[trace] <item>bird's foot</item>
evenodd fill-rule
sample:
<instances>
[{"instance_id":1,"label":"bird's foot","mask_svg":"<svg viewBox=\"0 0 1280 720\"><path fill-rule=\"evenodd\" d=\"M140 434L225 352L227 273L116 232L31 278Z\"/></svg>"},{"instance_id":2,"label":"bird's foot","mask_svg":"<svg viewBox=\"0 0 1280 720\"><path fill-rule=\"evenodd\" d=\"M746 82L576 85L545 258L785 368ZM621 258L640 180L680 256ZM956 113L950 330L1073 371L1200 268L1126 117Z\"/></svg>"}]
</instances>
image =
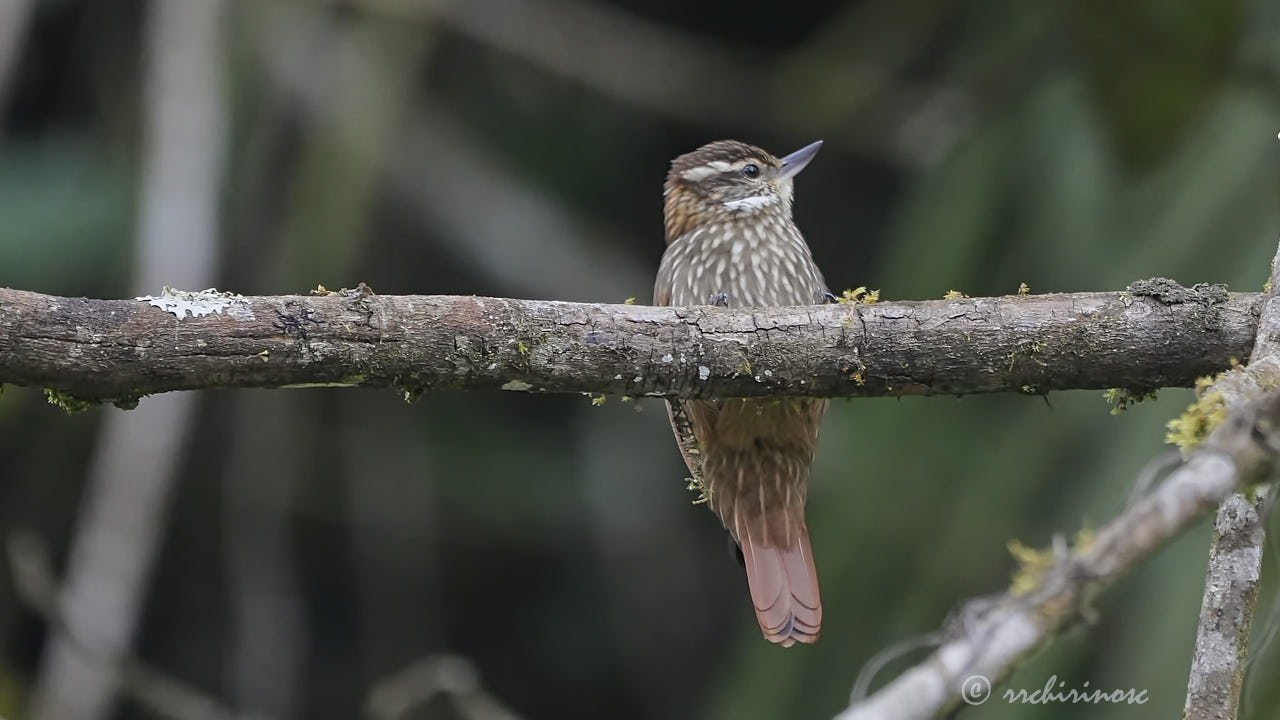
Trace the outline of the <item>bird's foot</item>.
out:
<instances>
[{"instance_id":1,"label":"bird's foot","mask_svg":"<svg viewBox=\"0 0 1280 720\"><path fill-rule=\"evenodd\" d=\"M727 293L723 292L712 294L708 299L708 304L712 306L721 307L729 307L729 297Z\"/></svg>"},{"instance_id":2,"label":"bird's foot","mask_svg":"<svg viewBox=\"0 0 1280 720\"><path fill-rule=\"evenodd\" d=\"M835 304L839 302L839 300L836 295L828 291L823 291L821 295L821 299L823 303L830 304Z\"/></svg>"}]
</instances>

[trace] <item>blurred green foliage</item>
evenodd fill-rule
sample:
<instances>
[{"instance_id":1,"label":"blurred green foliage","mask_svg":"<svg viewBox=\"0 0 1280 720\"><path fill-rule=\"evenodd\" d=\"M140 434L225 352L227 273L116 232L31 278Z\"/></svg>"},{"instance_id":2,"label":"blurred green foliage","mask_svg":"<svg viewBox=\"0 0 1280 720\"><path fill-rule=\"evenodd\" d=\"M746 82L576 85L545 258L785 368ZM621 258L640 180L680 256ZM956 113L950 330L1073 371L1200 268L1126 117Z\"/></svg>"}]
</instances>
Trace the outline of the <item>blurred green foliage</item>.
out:
<instances>
[{"instance_id":1,"label":"blurred green foliage","mask_svg":"<svg viewBox=\"0 0 1280 720\"><path fill-rule=\"evenodd\" d=\"M112 160L105 150L70 134L54 134L26 143L11 142L0 145L0 259L0 282L13 287L46 288L52 293L121 293L128 273L132 207L136 195L129 169Z\"/></svg>"},{"instance_id":2,"label":"blurred green foliage","mask_svg":"<svg viewBox=\"0 0 1280 720\"><path fill-rule=\"evenodd\" d=\"M660 185L667 160L707 140L734 135L784 152L822 134L829 142L798 186L799 219L834 290L866 284L890 299L934 298L955 287L972 296L1115 289L1150 275L1260 289L1280 232L1280 11L1271 0L1102 3L829 2L767 18L737 3L548 3L538 8L561 24L562 38L522 35L521 2L490 0L468 4L327 4L236 2L227 28L231 133L225 172L221 288L268 293L369 283L380 292L448 292L643 301L660 252ZM259 396L287 421L256 420L239 393L210 393L201 411L139 647L150 660L213 690L235 650L220 633L231 615L219 544L236 525L216 506L231 467L266 485L296 478L293 505L271 508L294 541L283 564L296 574L312 652L296 691L305 717L354 717L366 686L422 655L449 651L474 659L488 688L526 717L828 717L844 706L859 667L883 646L933 629L963 599L1005 588L1013 568L1009 540L1040 546L1111 517L1144 466L1162 451L1163 425L1192 399L1178 389L1112 417L1099 393L835 402L824 430L810 497L809 522L823 585L826 624L819 645L784 652L760 640L715 518L691 502L660 406L519 395L429 395L406 407L391 393L315 390ZM119 296L129 285L141 158L130 142L144 90L136 70L83 35L91 11L63 2L38 11L16 66L0 140L0 285L71 295ZM1036 689L1054 674L1071 685L1148 689L1149 705L1088 707L1088 718L1175 717L1183 701L1209 537L1203 522L1097 601L1098 623L1072 629L1003 685ZM33 524L64 548L101 409L70 420L35 392L8 388L0 397L0 529ZM19 608L0 580L4 666L34 668L41 626ZM1274 647L1251 668L1245 718L1280 717ZM671 77L668 105L646 72L678 49L708 86L704 104ZM1081 718L1078 706L1011 706L994 700L963 717ZM411 191L464 181L463 203L420 204ZM1277 566L1269 559L1256 633L1267 631ZM508 222L501 238L467 232L492 215ZM392 517L382 523L352 518L359 503ZM238 442L256 448L245 465L226 458ZM565 271L586 257L594 279ZM441 146L408 143L416 128ZM723 102L721 88L748 89Z\"/></svg>"}]
</instances>

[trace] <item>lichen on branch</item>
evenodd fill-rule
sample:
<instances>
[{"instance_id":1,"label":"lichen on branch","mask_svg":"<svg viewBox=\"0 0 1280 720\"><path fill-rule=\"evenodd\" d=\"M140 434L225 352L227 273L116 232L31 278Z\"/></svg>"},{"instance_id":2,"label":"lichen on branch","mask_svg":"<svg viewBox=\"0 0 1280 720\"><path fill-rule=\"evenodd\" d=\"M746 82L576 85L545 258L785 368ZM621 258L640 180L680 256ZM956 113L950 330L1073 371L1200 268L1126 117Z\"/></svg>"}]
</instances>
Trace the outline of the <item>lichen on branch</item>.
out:
<instances>
[{"instance_id":1,"label":"lichen on branch","mask_svg":"<svg viewBox=\"0 0 1280 720\"><path fill-rule=\"evenodd\" d=\"M179 313L164 297L122 301L66 298L0 288L0 383L50 388L63 401L110 401L128 405L150 393L211 388L349 386L394 387L411 397L436 389L507 390L669 397L731 397L932 395L1121 388L1144 392L1157 387L1190 385L1195 378L1228 368L1233 358L1247 359L1257 329L1259 294L1228 294L1217 285L1186 289L1163 282L1114 293L1084 293L918 301L873 301L873 293L851 292L851 302L788 308L742 309L575 303L464 296L382 296L365 287L310 296L214 295L217 312ZM202 294L169 292L188 306L200 305Z\"/></svg>"}]
</instances>

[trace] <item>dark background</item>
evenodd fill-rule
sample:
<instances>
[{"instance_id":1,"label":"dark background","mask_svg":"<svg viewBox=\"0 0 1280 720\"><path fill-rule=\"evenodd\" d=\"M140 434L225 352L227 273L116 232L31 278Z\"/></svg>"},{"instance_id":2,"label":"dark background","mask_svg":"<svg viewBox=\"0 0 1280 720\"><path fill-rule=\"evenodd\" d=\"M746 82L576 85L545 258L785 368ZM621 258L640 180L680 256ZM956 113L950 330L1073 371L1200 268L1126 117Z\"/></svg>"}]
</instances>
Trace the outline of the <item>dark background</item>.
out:
<instances>
[{"instance_id":1,"label":"dark background","mask_svg":"<svg viewBox=\"0 0 1280 720\"><path fill-rule=\"evenodd\" d=\"M154 30L163 1L0 0L18 8L0 29L0 285L73 296L130 297L171 285L273 295L367 283L380 293L453 293L608 302L647 301L662 248L661 183L671 157L728 136L784 154L821 137L827 144L798 182L796 217L834 289L868 285L895 299L1012 294L1023 281L1035 292L1114 290L1150 275L1260 289L1280 227L1280 5L1272 0L971 2L869 0L798 3L463 0L227 0L216 5L208 87L148 81L201 46ZM525 718L827 718L844 706L858 669L883 646L932 629L963 599L1003 589L1013 568L1009 540L1040 546L1112 516L1191 394L1177 389L1114 417L1098 392L834 402L816 461L808 515L826 606L821 642L785 651L760 639L739 569L712 514L692 503L661 404L512 393L435 393L410 406L389 390L223 391L143 400L136 420L110 407L68 417L32 389L8 387L0 397L0 531L31 530L49 546L59 575L76 573L76 539L94 519L114 528L115 551L156 557L133 600L137 657L238 710L279 718L352 718L364 714L369 691L419 659L453 655L473 665L488 693ZM1125 718L1178 716L1184 696L1209 541L1204 521L1097 601L1098 621L1063 635L1005 685L1034 690L1054 674L1072 686L1149 690L1147 706L1017 707L994 701L961 717ZM0 717L26 717L50 671L46 622L18 600L9 574L0 574ZM173 158L213 158L205 219L148 229L144 218L200 187L148 178L158 160L153 108L168 101L216 120L183 136ZM1245 690L1246 718L1280 717L1274 648L1253 664ZM488 717L440 696L396 718ZM1268 632L1276 565L1267 561L1254 642ZM155 716L124 700L114 718ZM109 614L89 612L87 622L120 626ZM123 583L114 568L85 575Z\"/></svg>"}]
</instances>

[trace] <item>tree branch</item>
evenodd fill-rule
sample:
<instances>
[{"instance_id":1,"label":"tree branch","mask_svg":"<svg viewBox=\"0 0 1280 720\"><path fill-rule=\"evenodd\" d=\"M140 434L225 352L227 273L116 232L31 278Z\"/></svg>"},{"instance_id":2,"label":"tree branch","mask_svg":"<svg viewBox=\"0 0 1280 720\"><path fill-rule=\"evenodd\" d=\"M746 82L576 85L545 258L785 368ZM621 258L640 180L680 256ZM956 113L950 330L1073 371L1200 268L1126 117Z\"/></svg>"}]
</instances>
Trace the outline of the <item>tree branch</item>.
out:
<instances>
[{"instance_id":1,"label":"tree branch","mask_svg":"<svg viewBox=\"0 0 1280 720\"><path fill-rule=\"evenodd\" d=\"M1185 719L1236 718L1244 677L1248 643L1257 598L1266 533L1266 517L1271 504L1268 498L1275 488L1265 486L1231 494L1220 504L1215 524L1184 709ZM1274 259L1249 372L1224 374L1206 391L1220 393L1224 408L1235 408L1280 377L1280 273L1280 249Z\"/></svg>"},{"instance_id":2,"label":"tree branch","mask_svg":"<svg viewBox=\"0 0 1280 720\"><path fill-rule=\"evenodd\" d=\"M42 654L26 715L29 720L105 720L111 717L118 688L115 659L127 657L146 606L152 570L168 530L168 501L180 478L184 441L197 416L198 397L177 394L155 399L139 412L104 416L89 463L66 558L66 576L58 599L70 628L92 639L101 658L96 662L77 649L75 639L59 632L51 633ZM224 0L191 0L187 2L150 2L145 4L145 46L139 57L145 79L140 92L142 143L137 239L132 276L138 292L166 281L199 287L211 283L217 271L221 174L229 109L223 90L231 3Z\"/></svg>"},{"instance_id":3,"label":"tree branch","mask_svg":"<svg viewBox=\"0 0 1280 720\"><path fill-rule=\"evenodd\" d=\"M926 660L906 671L864 702L858 697L836 720L898 720L931 718L961 702L980 705L989 699L993 685L1072 620L1083 614L1090 599L1169 541L1202 514L1242 486L1273 481L1280 465L1280 344L1280 303L1269 287L1259 324L1251 363L1220 374L1187 412L1207 425L1217 423L1199 448L1183 447L1192 451L1187 461L1156 488L1139 497L1091 537L1078 539L1074 550L1059 542L1052 555L1031 558L1037 566L1030 566L1024 557L1020 577L1008 591L992 598L969 602L959 613L958 620L938 634L940 647ZM1204 680L1218 696L1229 697L1232 714L1239 689L1238 660L1214 663L1214 672L1227 675ZM1224 596L1248 604L1243 613L1251 617L1252 602L1247 590L1230 589ZM1230 647L1238 651L1245 638L1235 638ZM1235 686L1221 689L1219 680L1233 681ZM1225 624L1238 630L1239 622L1228 619ZM1193 673L1191 694L1196 694L1197 680ZM1201 658L1202 646L1197 642L1197 666ZM1275 271L1280 272L1279 252ZM1202 717L1233 717L1215 714Z\"/></svg>"},{"instance_id":4,"label":"tree branch","mask_svg":"<svg viewBox=\"0 0 1280 720\"><path fill-rule=\"evenodd\" d=\"M1280 392L1272 392L1230 416L1199 451L1150 493L1142 497L1074 549L1060 548L1052 565L1037 578L1033 588L1021 594L1010 591L995 598L970 602L944 632L946 639L929 658L904 672L875 694L838 715L837 720L898 720L931 718L962 701L978 705L988 700L992 682L1001 680L1021 661L1083 612L1090 598L1164 545L1243 482L1257 481L1273 475L1280 442Z\"/></svg>"},{"instance_id":5,"label":"tree branch","mask_svg":"<svg viewBox=\"0 0 1280 720\"><path fill-rule=\"evenodd\" d=\"M1257 489L1251 498L1241 493L1233 493L1221 504L1216 519L1183 717L1194 720L1235 718L1243 682L1246 652L1259 586L1265 538L1265 510L1268 488Z\"/></svg>"},{"instance_id":6,"label":"tree branch","mask_svg":"<svg viewBox=\"0 0 1280 720\"><path fill-rule=\"evenodd\" d=\"M1183 386L1250 356L1261 299L1257 293L1228 293L1219 285L1185 289L1170 280L1134 282L1127 291L763 309L680 308L572 303L455 296L378 296L364 288L316 296L245 297L214 293L169 293L149 301L72 299L0 288L0 383L47 387L82 399L130 402L149 393L222 387L280 387L304 385L395 386L414 393L434 389L496 389L687 397L936 395L1010 391L1038 394L1054 390Z\"/></svg>"}]
</instances>

